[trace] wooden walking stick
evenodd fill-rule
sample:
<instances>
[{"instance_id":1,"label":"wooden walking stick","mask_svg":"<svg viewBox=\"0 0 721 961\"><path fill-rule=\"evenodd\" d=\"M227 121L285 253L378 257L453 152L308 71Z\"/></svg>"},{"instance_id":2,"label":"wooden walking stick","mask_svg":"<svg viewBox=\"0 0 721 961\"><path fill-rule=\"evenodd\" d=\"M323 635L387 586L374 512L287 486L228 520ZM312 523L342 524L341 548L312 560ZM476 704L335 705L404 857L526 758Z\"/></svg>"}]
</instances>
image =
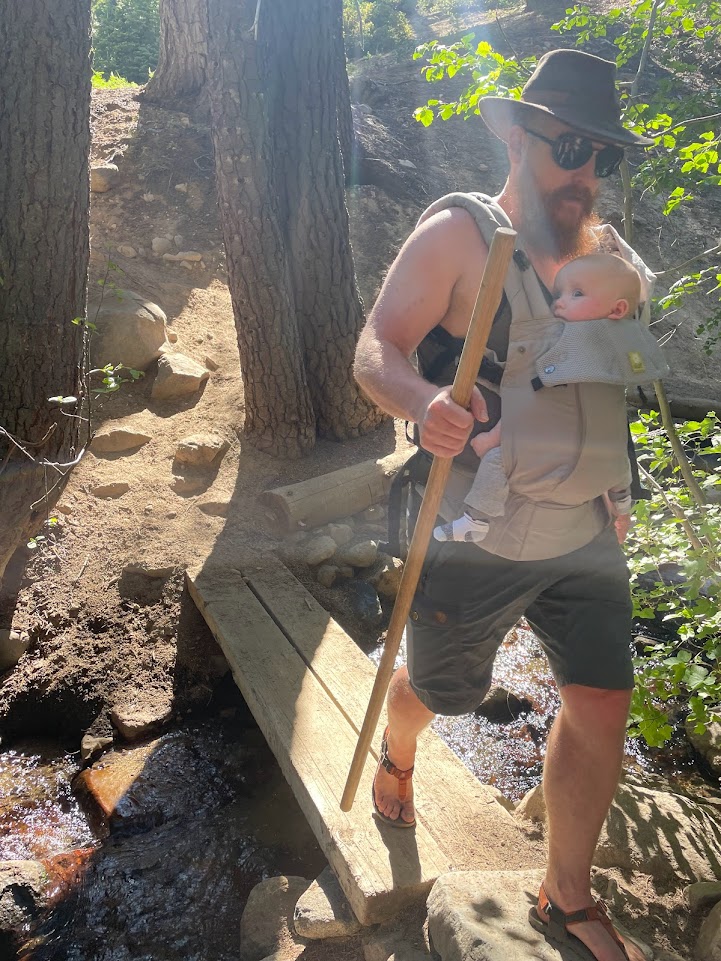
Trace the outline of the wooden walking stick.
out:
<instances>
[{"instance_id":1,"label":"wooden walking stick","mask_svg":"<svg viewBox=\"0 0 721 961\"><path fill-rule=\"evenodd\" d=\"M451 467L453 458L434 456L431 469L409 549L390 622L384 649L340 805L345 813L351 809L390 681L401 640ZM511 228L498 227L493 238L450 396L454 402L467 409L496 311L499 304L508 267L513 252L516 233Z\"/></svg>"}]
</instances>

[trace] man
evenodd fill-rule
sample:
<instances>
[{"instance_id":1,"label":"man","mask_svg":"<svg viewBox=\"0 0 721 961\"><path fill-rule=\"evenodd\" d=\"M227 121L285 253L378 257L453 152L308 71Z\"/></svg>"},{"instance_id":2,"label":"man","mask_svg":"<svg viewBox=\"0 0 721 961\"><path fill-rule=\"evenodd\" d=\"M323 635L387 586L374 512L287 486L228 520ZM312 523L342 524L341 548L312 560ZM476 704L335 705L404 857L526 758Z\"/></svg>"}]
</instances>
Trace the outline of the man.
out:
<instances>
[{"instance_id":1,"label":"man","mask_svg":"<svg viewBox=\"0 0 721 961\"><path fill-rule=\"evenodd\" d=\"M553 548L553 530L529 561L499 534L492 546L449 542L430 546L408 627L408 665L395 673L388 693L388 728L374 785L375 815L400 827L415 824L411 777L418 733L438 714L467 714L481 701L489 686L493 657L504 635L524 612L541 639L559 685L562 705L549 737L544 772L544 791L548 813L549 857L546 877L530 922L556 940L569 940L596 961L641 961L643 955L628 938L625 946L590 895L591 859L619 779L632 683L628 574L620 547L629 521L599 516L605 486L587 498L525 495L511 458L510 491L535 510L536 502L567 533L571 550ZM619 166L624 146L649 142L621 126L613 64L578 51L558 50L544 55L518 101L486 97L480 105L484 122L506 143L511 172L496 202L515 228L534 282L551 291L557 270L575 256L598 248L598 223L592 212L601 179ZM423 379L422 352L431 337L460 345L466 333L489 248L469 210L452 205L424 216L394 262L358 345L355 372L360 385L388 414L415 422L421 447L431 454L453 458L464 451L472 429L489 430L500 414L491 392L475 390L469 412L451 402L449 387ZM565 414L554 409L547 425L552 441L574 397L562 386L527 392L525 403L567 404ZM497 356L508 363L525 352L513 320L506 346L493 343ZM508 411L501 385L504 443L506 438ZM419 374L409 360L418 348ZM563 523L579 514L584 524ZM520 455L534 449L532 437ZM550 447L542 435L537 448ZM514 543L525 543L526 531Z\"/></svg>"}]
</instances>

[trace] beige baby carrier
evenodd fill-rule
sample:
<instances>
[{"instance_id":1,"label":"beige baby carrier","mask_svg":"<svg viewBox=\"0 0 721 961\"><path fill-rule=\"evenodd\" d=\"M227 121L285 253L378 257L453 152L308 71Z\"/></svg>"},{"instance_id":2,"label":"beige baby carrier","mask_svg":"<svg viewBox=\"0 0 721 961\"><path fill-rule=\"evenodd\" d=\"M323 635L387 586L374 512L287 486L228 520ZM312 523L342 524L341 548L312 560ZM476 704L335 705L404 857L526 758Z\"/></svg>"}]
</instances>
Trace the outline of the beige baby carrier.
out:
<instances>
[{"instance_id":1,"label":"beige baby carrier","mask_svg":"<svg viewBox=\"0 0 721 961\"><path fill-rule=\"evenodd\" d=\"M643 315L624 324L621 338L606 336L613 325L604 320L569 325L554 317L536 275L522 250L517 250L506 276L505 293L512 311L506 360L501 364L493 351L486 351L489 362L503 370L499 385L484 378L482 367L477 383L500 396L503 421L501 456L510 489L503 516L489 518L489 530L482 543L483 550L514 560L538 560L562 555L586 545L610 523L602 495L609 490L628 486L632 478L627 445L628 434L624 384L649 382L663 376L668 369ZM447 207L461 206L472 215L484 239L489 246L497 226L511 226L506 214L489 196L457 193L443 197L426 210L420 221ZM476 471L461 459L454 461L440 514L449 521L463 514L463 503ZM599 229L599 247L631 261L641 274L644 301L648 300L653 274L608 224Z\"/></svg>"}]
</instances>

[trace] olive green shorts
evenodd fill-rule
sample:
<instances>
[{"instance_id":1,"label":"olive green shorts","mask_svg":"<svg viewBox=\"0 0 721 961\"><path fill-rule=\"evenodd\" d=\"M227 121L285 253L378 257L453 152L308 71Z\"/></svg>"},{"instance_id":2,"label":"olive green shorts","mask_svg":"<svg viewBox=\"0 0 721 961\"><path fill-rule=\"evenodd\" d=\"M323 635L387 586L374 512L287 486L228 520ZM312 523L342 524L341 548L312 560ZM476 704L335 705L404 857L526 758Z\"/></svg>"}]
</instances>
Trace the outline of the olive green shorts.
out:
<instances>
[{"instance_id":1,"label":"olive green shorts","mask_svg":"<svg viewBox=\"0 0 721 961\"><path fill-rule=\"evenodd\" d=\"M585 546L564 556L541 561L511 561L489 553L475 544L431 541L409 618L407 633L408 667L412 688L427 708L437 714L458 715L474 711L489 689L496 652L507 633L523 614L541 642L558 686L576 684L611 690L632 689L631 606L628 569L613 528L609 527Z\"/></svg>"}]
</instances>

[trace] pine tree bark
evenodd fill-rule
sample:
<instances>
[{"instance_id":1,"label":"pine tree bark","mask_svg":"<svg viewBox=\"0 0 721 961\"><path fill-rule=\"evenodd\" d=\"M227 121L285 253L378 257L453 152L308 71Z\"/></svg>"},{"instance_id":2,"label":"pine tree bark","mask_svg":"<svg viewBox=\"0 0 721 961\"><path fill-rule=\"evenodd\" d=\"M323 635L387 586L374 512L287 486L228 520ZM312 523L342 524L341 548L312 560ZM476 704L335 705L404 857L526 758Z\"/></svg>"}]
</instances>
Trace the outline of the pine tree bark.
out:
<instances>
[{"instance_id":1,"label":"pine tree bark","mask_svg":"<svg viewBox=\"0 0 721 961\"><path fill-rule=\"evenodd\" d=\"M62 474L42 461L66 463L74 460L80 450L79 420L65 415L47 402L50 395L80 396L81 328L71 322L85 313L89 246L90 46L90 0L25 0L13 6L13 15L0 18L0 171L0 442L0 579L15 548L37 529L64 484Z\"/></svg>"},{"instance_id":2,"label":"pine tree bark","mask_svg":"<svg viewBox=\"0 0 721 961\"><path fill-rule=\"evenodd\" d=\"M160 20L160 40L158 66L146 87L144 95L149 101L170 101L195 97L203 91L207 74L207 0L160 0L159 8Z\"/></svg>"},{"instance_id":3,"label":"pine tree bark","mask_svg":"<svg viewBox=\"0 0 721 961\"><path fill-rule=\"evenodd\" d=\"M302 6L290 0L264 0L259 27L259 38L265 63L268 111L274 144L274 180L279 194L299 331L303 345L305 366L319 435L336 439L352 438L375 428L385 417L359 390L352 375L355 347L364 319L363 306L356 282L345 199L343 166L338 137L338 60L342 50L342 3L338 0L304 0Z\"/></svg>"},{"instance_id":4,"label":"pine tree bark","mask_svg":"<svg viewBox=\"0 0 721 961\"><path fill-rule=\"evenodd\" d=\"M209 91L219 202L245 395L245 434L256 447L276 455L298 457L315 444L316 428L299 337L289 264L277 209L271 162L273 145L265 110L262 71L257 60L258 46L249 31L256 9L256 0L208 0L208 41L211 65Z\"/></svg>"}]
</instances>

